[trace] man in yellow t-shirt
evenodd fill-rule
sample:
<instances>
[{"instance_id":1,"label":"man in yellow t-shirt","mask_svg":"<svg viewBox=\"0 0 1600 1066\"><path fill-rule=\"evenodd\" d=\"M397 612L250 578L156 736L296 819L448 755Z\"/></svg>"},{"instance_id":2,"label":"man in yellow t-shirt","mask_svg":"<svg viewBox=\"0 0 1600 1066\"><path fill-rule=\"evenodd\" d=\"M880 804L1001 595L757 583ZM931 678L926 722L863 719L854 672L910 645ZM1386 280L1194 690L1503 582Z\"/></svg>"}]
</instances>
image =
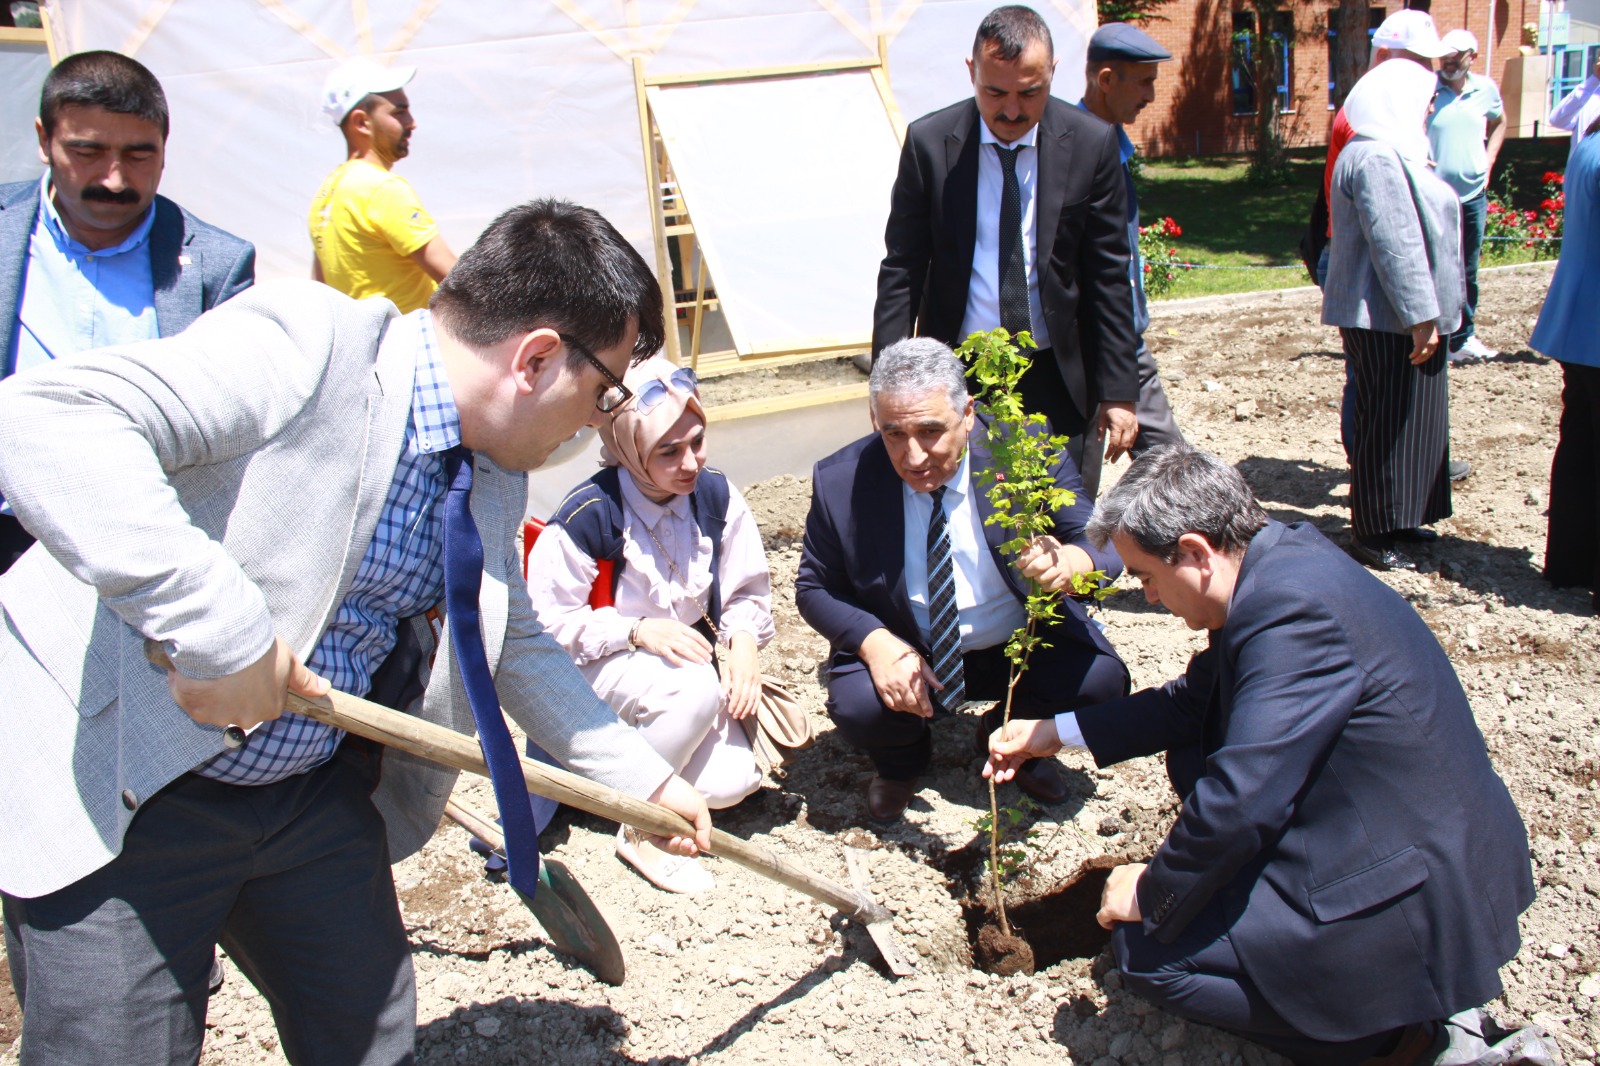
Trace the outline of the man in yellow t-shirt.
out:
<instances>
[{"instance_id":1,"label":"man in yellow t-shirt","mask_svg":"<svg viewBox=\"0 0 1600 1066\"><path fill-rule=\"evenodd\" d=\"M360 57L341 66L327 79L321 107L339 126L347 145L347 159L324 180L313 202L308 221L314 252L312 277L358 299L379 296L392 300L403 314L426 306L438 284L457 260L411 185L391 170L395 162L408 154L410 133L416 128L404 87L415 75L415 67L386 67Z\"/></svg>"}]
</instances>

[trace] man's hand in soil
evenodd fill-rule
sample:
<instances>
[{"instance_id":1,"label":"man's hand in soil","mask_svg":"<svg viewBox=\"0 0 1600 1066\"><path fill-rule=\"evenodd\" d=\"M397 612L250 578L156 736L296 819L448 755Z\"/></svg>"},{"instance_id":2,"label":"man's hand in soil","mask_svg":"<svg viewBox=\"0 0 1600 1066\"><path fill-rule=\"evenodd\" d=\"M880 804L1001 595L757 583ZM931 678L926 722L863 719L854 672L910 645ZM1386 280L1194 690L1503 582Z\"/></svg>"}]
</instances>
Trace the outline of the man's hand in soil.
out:
<instances>
[{"instance_id":1,"label":"man's hand in soil","mask_svg":"<svg viewBox=\"0 0 1600 1066\"><path fill-rule=\"evenodd\" d=\"M990 754L982 772L984 777L992 777L999 784L1012 779L1022 764L1031 758L1051 756L1060 750L1062 746L1053 718L1034 721L1012 721L992 734L989 741Z\"/></svg>"},{"instance_id":2,"label":"man's hand in soil","mask_svg":"<svg viewBox=\"0 0 1600 1066\"><path fill-rule=\"evenodd\" d=\"M934 714L928 687L942 688L931 669L914 649L884 628L873 630L862 642L857 654L868 669L878 696L888 709L927 718Z\"/></svg>"},{"instance_id":3,"label":"man's hand in soil","mask_svg":"<svg viewBox=\"0 0 1600 1066\"><path fill-rule=\"evenodd\" d=\"M681 815L694 826L693 836L654 837L650 838L666 850L678 855L693 856L710 847L711 818L704 799L695 788L676 774L670 776L647 798L650 802L659 804Z\"/></svg>"},{"instance_id":4,"label":"man's hand in soil","mask_svg":"<svg viewBox=\"0 0 1600 1066\"><path fill-rule=\"evenodd\" d=\"M1103 890L1101 905L1096 921L1104 928L1111 930L1116 922L1139 922L1142 918L1136 892L1137 886L1147 864L1138 863L1119 866L1111 870Z\"/></svg>"}]
</instances>

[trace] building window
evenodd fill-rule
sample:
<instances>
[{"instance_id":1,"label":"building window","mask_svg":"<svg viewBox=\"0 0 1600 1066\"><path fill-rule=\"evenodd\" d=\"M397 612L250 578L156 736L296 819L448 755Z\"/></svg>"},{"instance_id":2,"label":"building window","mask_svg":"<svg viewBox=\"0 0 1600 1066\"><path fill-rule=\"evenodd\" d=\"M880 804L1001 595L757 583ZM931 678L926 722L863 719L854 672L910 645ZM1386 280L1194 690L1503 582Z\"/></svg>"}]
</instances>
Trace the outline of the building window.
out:
<instances>
[{"instance_id":1,"label":"building window","mask_svg":"<svg viewBox=\"0 0 1600 1066\"><path fill-rule=\"evenodd\" d=\"M1239 115L1256 113L1258 106L1256 79L1256 65L1258 42L1255 13L1248 11L1234 11L1230 63L1230 83L1233 113ZM1278 109L1283 112L1291 111L1294 27L1292 11L1274 12L1268 43L1274 58L1274 83L1270 88L1278 97Z\"/></svg>"}]
</instances>

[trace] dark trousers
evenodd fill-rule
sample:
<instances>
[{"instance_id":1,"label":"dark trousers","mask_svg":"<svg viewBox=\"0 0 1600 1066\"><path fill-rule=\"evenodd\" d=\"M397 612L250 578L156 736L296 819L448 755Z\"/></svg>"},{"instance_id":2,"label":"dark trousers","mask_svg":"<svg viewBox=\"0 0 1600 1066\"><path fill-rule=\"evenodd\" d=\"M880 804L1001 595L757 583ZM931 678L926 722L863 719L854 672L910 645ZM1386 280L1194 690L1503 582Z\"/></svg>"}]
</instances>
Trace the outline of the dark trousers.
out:
<instances>
[{"instance_id":1,"label":"dark trousers","mask_svg":"<svg viewBox=\"0 0 1600 1066\"><path fill-rule=\"evenodd\" d=\"M839 656L829 669L827 711L843 737L856 748L866 751L881 776L898 780L915 779L931 760L930 719L890 710L880 701L866 665L853 656ZM1056 626L1045 632L1051 646L1035 649L1015 693L1011 717L1034 720L1122 697L1129 691L1129 673L1119 657L1060 632L1066 627ZM963 657L967 695L970 700L998 700L1004 697L1009 668L1002 645L966 653ZM985 729L998 728L1003 713L998 708L984 716Z\"/></svg>"},{"instance_id":2,"label":"dark trousers","mask_svg":"<svg viewBox=\"0 0 1600 1066\"><path fill-rule=\"evenodd\" d=\"M121 854L103 868L56 892L29 900L3 896L6 946L13 982L23 1013L22 1066L166 1066L197 1061L205 1031L208 973L219 942L270 1003L286 1057L294 1064L394 1064L414 1061L415 978L391 877L384 826L369 796L376 779L376 756L351 744L322 767L274 784L247 788L186 774L146 801L128 829Z\"/></svg>"},{"instance_id":3,"label":"dark trousers","mask_svg":"<svg viewBox=\"0 0 1600 1066\"><path fill-rule=\"evenodd\" d=\"M0 514L0 574L5 573L25 551L35 543L34 539L14 516L7 514Z\"/></svg>"},{"instance_id":4,"label":"dark trousers","mask_svg":"<svg viewBox=\"0 0 1600 1066\"><path fill-rule=\"evenodd\" d=\"M1457 352L1475 333L1475 313L1479 297L1478 272L1486 226L1486 191L1473 198L1461 201L1462 247L1466 297L1460 328L1447 339L1449 352Z\"/></svg>"},{"instance_id":5,"label":"dark trousers","mask_svg":"<svg viewBox=\"0 0 1600 1066\"><path fill-rule=\"evenodd\" d=\"M1587 587L1600 598L1600 367L1563 362L1562 367L1564 381L1558 441L1552 463L1547 540L1544 575L1553 585Z\"/></svg>"},{"instance_id":6,"label":"dark trousers","mask_svg":"<svg viewBox=\"0 0 1600 1066\"><path fill-rule=\"evenodd\" d=\"M1082 477L1091 496L1096 495L1091 485L1097 486L1103 458L1103 445L1094 448L1093 404L1088 412L1081 411L1068 391L1051 348L1041 348L1031 352L1032 364L1017 385L1026 412L1046 415L1053 433L1067 435L1069 439L1066 449Z\"/></svg>"},{"instance_id":7,"label":"dark trousers","mask_svg":"<svg viewBox=\"0 0 1600 1066\"><path fill-rule=\"evenodd\" d=\"M1448 474L1449 444L1447 357L1443 345L1422 366L1413 366L1408 359L1414 345L1410 335L1341 327L1341 335L1354 386L1353 437L1345 441L1350 456L1352 525L1357 536L1368 538L1431 524L1452 514Z\"/></svg>"},{"instance_id":8,"label":"dark trousers","mask_svg":"<svg viewBox=\"0 0 1600 1066\"><path fill-rule=\"evenodd\" d=\"M1220 906L1205 910L1169 945L1148 937L1139 923L1118 923L1112 937L1113 954L1128 989L1173 1014L1236 1033L1305 1065L1336 1066L1359 1063L1381 1051L1395 1036L1393 1030L1345 1042L1317 1041L1299 1032L1269 1005L1244 969L1231 942ZM1329 990L1329 995L1358 994L1358 990Z\"/></svg>"}]
</instances>

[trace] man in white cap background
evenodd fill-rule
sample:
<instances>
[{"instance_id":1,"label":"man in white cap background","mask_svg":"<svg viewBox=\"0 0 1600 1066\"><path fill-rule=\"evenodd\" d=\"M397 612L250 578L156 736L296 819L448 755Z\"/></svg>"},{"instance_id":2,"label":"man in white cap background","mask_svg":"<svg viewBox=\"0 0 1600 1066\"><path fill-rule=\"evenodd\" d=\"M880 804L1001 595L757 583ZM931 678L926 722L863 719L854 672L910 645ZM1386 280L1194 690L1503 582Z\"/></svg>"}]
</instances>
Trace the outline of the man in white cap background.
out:
<instances>
[{"instance_id":1,"label":"man in white cap background","mask_svg":"<svg viewBox=\"0 0 1600 1066\"><path fill-rule=\"evenodd\" d=\"M1463 28L1447 32L1442 40L1448 51L1439 61L1439 86L1428 125L1430 148L1438 176L1455 190L1461 201L1462 238L1461 243L1466 283L1466 302L1460 329L1448 339L1450 359L1458 363L1482 360L1496 355L1475 334L1475 314L1478 298L1477 271L1485 231L1487 183L1505 135L1502 97L1492 78L1470 72L1479 46L1473 34Z\"/></svg>"},{"instance_id":2,"label":"man in white cap background","mask_svg":"<svg viewBox=\"0 0 1600 1066\"><path fill-rule=\"evenodd\" d=\"M395 163L409 153L409 138L416 126L404 88L415 76L415 67L387 67L360 57L340 66L325 82L321 108L339 126L346 143L347 159L324 180L313 201L308 222L314 250L313 277L354 298L385 297L406 314L426 306L438 283L457 261L411 184L392 171Z\"/></svg>"}]
</instances>

